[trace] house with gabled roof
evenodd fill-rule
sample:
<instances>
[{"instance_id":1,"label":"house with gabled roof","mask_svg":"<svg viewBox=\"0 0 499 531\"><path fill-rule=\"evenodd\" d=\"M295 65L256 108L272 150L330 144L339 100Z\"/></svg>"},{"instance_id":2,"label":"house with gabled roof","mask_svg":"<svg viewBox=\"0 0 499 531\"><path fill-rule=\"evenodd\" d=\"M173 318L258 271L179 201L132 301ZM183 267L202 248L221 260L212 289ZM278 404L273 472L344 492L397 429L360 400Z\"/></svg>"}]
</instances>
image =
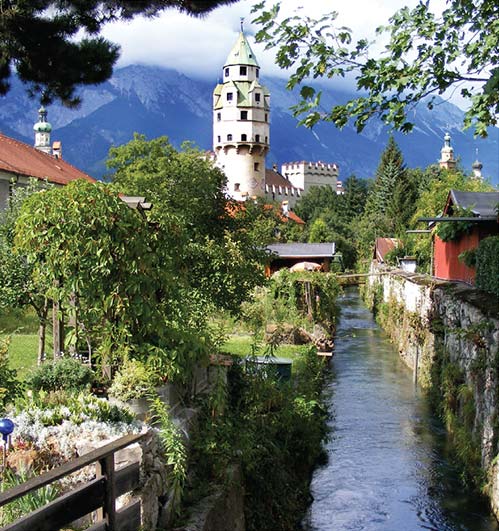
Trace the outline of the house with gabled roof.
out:
<instances>
[{"instance_id":1,"label":"house with gabled roof","mask_svg":"<svg viewBox=\"0 0 499 531\"><path fill-rule=\"evenodd\" d=\"M47 111L42 107L39 111L39 121L34 125L35 135L35 145L31 146L0 133L0 210L5 209L12 191L13 187L26 185L33 178L59 186L63 186L76 179L84 179L95 183L95 179L62 159L60 142L55 142L55 151L50 144L51 125L46 120Z\"/></svg>"},{"instance_id":2,"label":"house with gabled roof","mask_svg":"<svg viewBox=\"0 0 499 531\"><path fill-rule=\"evenodd\" d=\"M499 233L499 219L498 215L499 199L499 191L491 192L473 192L450 190L442 216L430 218L420 218L419 221L425 221L431 223L461 223L464 228L454 239L444 241L436 234L434 235L433 250L433 275L439 279L448 280L460 280L474 285L476 270L468 265L458 257L465 252L475 250L482 239Z\"/></svg>"},{"instance_id":3,"label":"house with gabled roof","mask_svg":"<svg viewBox=\"0 0 499 531\"><path fill-rule=\"evenodd\" d=\"M306 243L290 242L270 244L266 247L268 254L268 261L265 272L267 277L279 270L285 268L293 268L303 263L303 269L318 270L326 272L330 270L332 263L337 263L340 268L343 266L341 253L336 253L336 244L333 242L321 243Z\"/></svg>"}]
</instances>

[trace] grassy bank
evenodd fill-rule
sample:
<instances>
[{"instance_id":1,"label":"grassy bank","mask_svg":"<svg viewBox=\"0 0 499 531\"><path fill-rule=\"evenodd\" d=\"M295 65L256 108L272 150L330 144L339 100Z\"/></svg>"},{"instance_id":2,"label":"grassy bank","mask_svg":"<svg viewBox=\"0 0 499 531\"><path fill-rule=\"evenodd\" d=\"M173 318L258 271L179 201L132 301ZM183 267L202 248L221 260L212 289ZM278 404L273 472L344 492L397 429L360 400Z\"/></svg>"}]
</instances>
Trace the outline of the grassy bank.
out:
<instances>
[{"instance_id":1,"label":"grassy bank","mask_svg":"<svg viewBox=\"0 0 499 531\"><path fill-rule=\"evenodd\" d=\"M234 335L229 337L226 343L221 347L221 351L224 353L242 357L251 355L255 347L255 343L253 337L249 335ZM302 345L282 344L275 347L274 354L277 357L282 357L294 359L296 357L305 354L311 346L307 345Z\"/></svg>"}]
</instances>

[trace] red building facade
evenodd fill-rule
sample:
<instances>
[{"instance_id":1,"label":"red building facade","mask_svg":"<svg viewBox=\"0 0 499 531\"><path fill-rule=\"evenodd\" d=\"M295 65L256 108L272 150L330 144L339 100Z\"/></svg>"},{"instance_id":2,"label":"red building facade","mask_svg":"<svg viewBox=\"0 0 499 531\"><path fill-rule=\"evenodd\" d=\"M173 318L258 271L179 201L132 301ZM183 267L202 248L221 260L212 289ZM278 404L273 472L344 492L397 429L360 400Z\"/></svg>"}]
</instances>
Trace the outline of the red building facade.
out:
<instances>
[{"instance_id":1,"label":"red building facade","mask_svg":"<svg viewBox=\"0 0 499 531\"><path fill-rule=\"evenodd\" d=\"M449 194L444 214L447 219L451 218L456 207L466 208L472 211L472 217L468 218L472 224L469 232L462 234L457 240L443 241L436 235L434 236L433 249L433 274L437 279L462 281L470 284L474 284L476 273L475 268L469 267L459 258L460 254L466 251L475 250L478 246L481 240L489 236L498 234L498 221L496 207L499 201L499 192L462 192L451 190ZM434 221L445 222L437 217Z\"/></svg>"}]
</instances>

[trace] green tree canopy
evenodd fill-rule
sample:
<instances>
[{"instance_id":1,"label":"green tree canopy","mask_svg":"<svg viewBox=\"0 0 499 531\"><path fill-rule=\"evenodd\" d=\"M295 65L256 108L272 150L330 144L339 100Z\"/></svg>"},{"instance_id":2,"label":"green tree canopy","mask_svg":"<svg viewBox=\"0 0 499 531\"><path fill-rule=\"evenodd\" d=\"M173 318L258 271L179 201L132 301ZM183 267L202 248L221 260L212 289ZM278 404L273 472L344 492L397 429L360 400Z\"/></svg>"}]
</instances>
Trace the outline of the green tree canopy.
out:
<instances>
[{"instance_id":1,"label":"green tree canopy","mask_svg":"<svg viewBox=\"0 0 499 531\"><path fill-rule=\"evenodd\" d=\"M320 120L332 121L341 128L352 118L359 132L375 116L405 132L410 131L413 126L408 115L414 104L424 99L430 109L435 103L435 98L451 88L457 90L470 104L463 123L467 127L473 126L477 135L486 136L488 126L497 124L499 108L499 5L496 0L448 0L442 14L436 14L436 1L419 1L415 8L403 7L389 19L389 25L377 29L380 39L388 35L388 44L377 58L372 53L373 44L364 39L354 42L350 28L334 26L338 14L333 12L317 20L304 15L281 19L279 3L267 9L264 1L253 8L261 28L256 37L258 41L267 43L267 48L276 48L276 62L280 67L294 69L287 86L292 88L312 78L332 78L354 75L358 89L366 94L324 112L319 108L321 93L308 85L301 88L301 101L295 108L296 114L305 116L302 122L311 127ZM473 84L471 90L464 82Z\"/></svg>"},{"instance_id":2,"label":"green tree canopy","mask_svg":"<svg viewBox=\"0 0 499 531\"><path fill-rule=\"evenodd\" d=\"M224 174L213 166L204 153L187 144L181 151L174 150L165 136L148 141L141 135L135 135L134 139L126 145L111 149L108 167L114 170L112 178L116 190L131 195L144 196L154 204L149 219L156 225L163 241L161 252L165 261L173 264L174 270L181 272L187 280L191 296L195 296L207 307L212 306L237 311L254 286L263 280L263 271L261 267L264 257L260 242L254 239L251 229L251 219L239 205L228 201L223 192L226 180Z\"/></svg>"},{"instance_id":3,"label":"green tree canopy","mask_svg":"<svg viewBox=\"0 0 499 531\"><path fill-rule=\"evenodd\" d=\"M22 82L28 85L31 94L39 94L42 103L49 103L56 97L69 106L79 104L79 98L75 96L76 85L101 83L112 75L113 67L119 55L119 47L98 35L104 24L118 20L128 20L138 15L153 17L166 8L174 8L193 15L201 15L221 5L233 3L237 0L33 0L1 0L0 5L0 94L5 94L9 89L9 79L14 70ZM87 37L80 40L76 37L82 29Z\"/></svg>"}]
</instances>

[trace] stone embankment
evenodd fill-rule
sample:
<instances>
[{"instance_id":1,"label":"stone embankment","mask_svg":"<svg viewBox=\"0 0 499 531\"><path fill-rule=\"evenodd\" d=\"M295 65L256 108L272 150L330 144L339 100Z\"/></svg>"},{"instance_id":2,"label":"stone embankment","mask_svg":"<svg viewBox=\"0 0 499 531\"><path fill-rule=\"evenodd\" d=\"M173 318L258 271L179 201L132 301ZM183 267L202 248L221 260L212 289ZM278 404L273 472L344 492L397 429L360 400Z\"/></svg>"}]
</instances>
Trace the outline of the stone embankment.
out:
<instances>
[{"instance_id":1,"label":"stone embankment","mask_svg":"<svg viewBox=\"0 0 499 531\"><path fill-rule=\"evenodd\" d=\"M438 281L428 276L394 271L385 275L370 276L365 289L365 299L392 340L404 362L414 371L414 378L421 386L430 390L435 397L465 466L469 465L476 458L475 479L489 496L494 513L499 518L499 304L496 297L461 283Z\"/></svg>"}]
</instances>

